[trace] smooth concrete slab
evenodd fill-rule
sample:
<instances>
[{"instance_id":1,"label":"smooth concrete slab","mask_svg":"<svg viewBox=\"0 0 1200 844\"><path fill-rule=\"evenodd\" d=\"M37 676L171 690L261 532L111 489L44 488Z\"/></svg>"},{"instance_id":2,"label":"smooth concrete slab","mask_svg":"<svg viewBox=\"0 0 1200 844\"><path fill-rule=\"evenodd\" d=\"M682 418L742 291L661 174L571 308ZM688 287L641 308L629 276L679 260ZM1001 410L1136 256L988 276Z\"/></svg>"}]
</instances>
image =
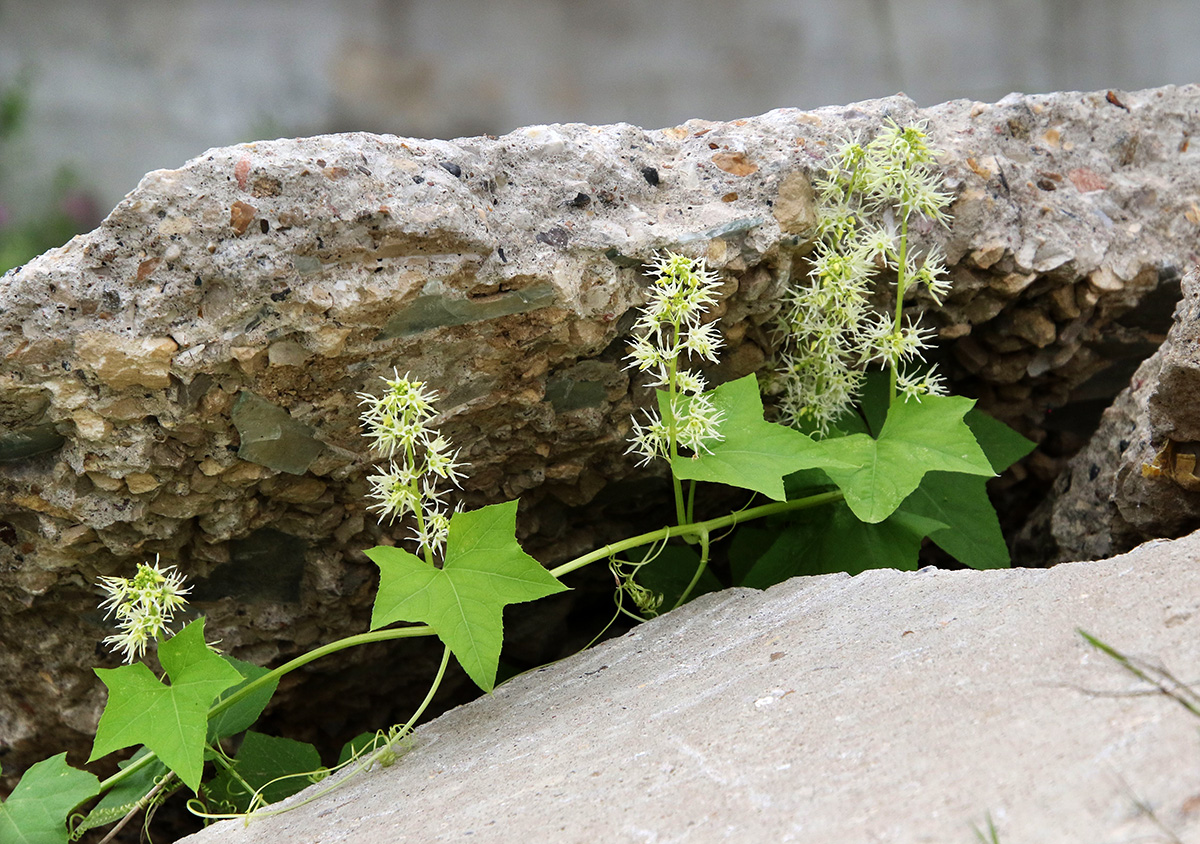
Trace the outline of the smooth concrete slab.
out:
<instances>
[{"instance_id":1,"label":"smooth concrete slab","mask_svg":"<svg viewBox=\"0 0 1200 844\"><path fill-rule=\"evenodd\" d=\"M368 772L295 810L249 823L223 822L185 840L191 844L395 844L399 842L869 842L972 842L990 812L1002 842L1114 842L1200 840L1200 720L1084 643L1075 628L1085 629L1129 655L1159 663L1187 682L1200 680L1200 534L1176 541L1152 543L1109 561L1067 564L1046 570L871 572L796 579L764 592L736 590L710 595L581 655L523 677L418 729L411 750L391 767Z\"/></svg>"}]
</instances>

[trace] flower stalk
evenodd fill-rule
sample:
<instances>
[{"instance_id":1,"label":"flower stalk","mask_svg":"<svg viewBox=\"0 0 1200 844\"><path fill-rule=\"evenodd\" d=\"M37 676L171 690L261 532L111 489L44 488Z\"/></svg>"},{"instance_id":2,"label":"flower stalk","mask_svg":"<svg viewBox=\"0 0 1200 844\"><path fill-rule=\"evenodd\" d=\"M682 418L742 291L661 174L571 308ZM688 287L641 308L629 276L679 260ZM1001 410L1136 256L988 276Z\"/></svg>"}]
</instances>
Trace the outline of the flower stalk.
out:
<instances>
[{"instance_id":1,"label":"flower stalk","mask_svg":"<svg viewBox=\"0 0 1200 844\"><path fill-rule=\"evenodd\" d=\"M649 299L634 327L635 336L628 359L630 368L651 375L650 387L660 388L665 397L661 409L646 409L644 420L633 419L633 433L627 453L639 454L642 466L659 457L675 461L682 447L695 454L710 452L709 445L722 439L718 429L723 416L706 393L707 385L703 375L686 367L691 357L715 363L723 341L714 321L704 321L712 305L716 304L720 278L706 268L704 260L667 252L650 265L653 276ZM691 520L691 494L685 499L681 481L672 473L677 520L681 525Z\"/></svg>"},{"instance_id":2,"label":"flower stalk","mask_svg":"<svg viewBox=\"0 0 1200 844\"><path fill-rule=\"evenodd\" d=\"M780 327L786 343L778 358L784 387L781 410L784 423L822 435L859 399L864 381L864 366L881 364L888 372L890 401L946 393L939 375L903 366L920 360L932 337L931 331L903 321L903 304L909 291L922 286L937 304L950 289L941 254L937 248L916 250L910 236L914 217L945 226L950 196L940 190L935 154L921 125L902 127L891 121L866 145L855 139L844 142L832 157L826 173L816 181L819 209L819 239L811 258L812 268L807 280L787 292ZM896 273L894 312L887 316L875 312L870 302L875 273L887 270Z\"/></svg>"},{"instance_id":3,"label":"flower stalk","mask_svg":"<svg viewBox=\"0 0 1200 844\"><path fill-rule=\"evenodd\" d=\"M394 379L382 378L387 388L381 396L360 392L360 405L367 407L361 417L374 451L389 462L383 472L368 478L374 503L368 507L390 522L412 514L415 522L412 535L426 561L432 566L444 550L452 511L442 499L446 491L437 488L443 481L459 487L463 465L447 440L430 427L436 395L425 383L402 377L394 369Z\"/></svg>"}]
</instances>

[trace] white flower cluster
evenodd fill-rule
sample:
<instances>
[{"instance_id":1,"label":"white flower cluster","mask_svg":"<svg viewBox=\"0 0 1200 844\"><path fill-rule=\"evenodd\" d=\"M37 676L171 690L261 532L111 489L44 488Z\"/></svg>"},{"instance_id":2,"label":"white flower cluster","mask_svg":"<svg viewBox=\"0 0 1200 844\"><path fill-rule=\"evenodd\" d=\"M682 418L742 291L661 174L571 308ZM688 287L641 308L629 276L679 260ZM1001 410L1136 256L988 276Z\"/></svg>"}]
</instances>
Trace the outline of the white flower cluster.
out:
<instances>
[{"instance_id":1,"label":"white flower cluster","mask_svg":"<svg viewBox=\"0 0 1200 844\"><path fill-rule=\"evenodd\" d=\"M369 508L392 521L411 513L415 518L413 537L428 560L443 551L448 531L451 512L442 498L446 491L436 489L440 481L448 481L458 487L463 466L448 441L427 426L434 415L433 406L436 394L423 383L402 377L394 369L395 379L381 378L387 386L383 396L359 393L360 405L367 406L361 417L376 453L389 461L386 471L368 478L371 488L369 495L376 501Z\"/></svg>"},{"instance_id":2,"label":"white flower cluster","mask_svg":"<svg viewBox=\"0 0 1200 844\"><path fill-rule=\"evenodd\" d=\"M191 589L184 586L185 577L174 570L174 565L161 570L156 557L155 565L140 563L133 578L105 577L100 578L100 586L107 596L100 604L101 609L107 608L106 619L115 615L120 634L105 638L104 643L114 651L122 653L125 662L130 663L144 654L149 643L170 632L169 627L175 613L187 604L185 596Z\"/></svg>"},{"instance_id":3,"label":"white flower cluster","mask_svg":"<svg viewBox=\"0 0 1200 844\"><path fill-rule=\"evenodd\" d=\"M656 457L670 458L678 445L698 454L709 450L706 444L721 439L718 429L722 416L705 393L706 384L702 375L681 365L681 361L693 356L715 363L723 340L714 322L702 322L709 307L715 303L720 281L716 274L707 269L703 261L668 252L650 265L654 277L649 299L634 327L635 337L629 359L631 368L654 376L650 386L661 388L668 393L669 414L665 420L656 410L648 410L645 421L634 420L634 430L628 453L641 454L643 465Z\"/></svg>"},{"instance_id":4,"label":"white flower cluster","mask_svg":"<svg viewBox=\"0 0 1200 844\"><path fill-rule=\"evenodd\" d=\"M939 251L932 248L919 257L909 247L909 221L914 215L944 225L950 196L940 190L933 153L921 125L902 127L891 121L867 146L850 139L837 150L825 175L816 182L820 208L820 238L811 257L812 267L807 283L796 285L787 293L781 327L789 338L779 359L784 391L780 409L785 423L824 432L860 395L865 364L880 363L896 372L895 389L906 398L945 392L936 374L904 372L900 365L920 360L931 338L929 331L899 320L905 292L920 284L938 304L950 287ZM895 317L877 313L869 302L872 275L885 269L897 274Z\"/></svg>"}]
</instances>

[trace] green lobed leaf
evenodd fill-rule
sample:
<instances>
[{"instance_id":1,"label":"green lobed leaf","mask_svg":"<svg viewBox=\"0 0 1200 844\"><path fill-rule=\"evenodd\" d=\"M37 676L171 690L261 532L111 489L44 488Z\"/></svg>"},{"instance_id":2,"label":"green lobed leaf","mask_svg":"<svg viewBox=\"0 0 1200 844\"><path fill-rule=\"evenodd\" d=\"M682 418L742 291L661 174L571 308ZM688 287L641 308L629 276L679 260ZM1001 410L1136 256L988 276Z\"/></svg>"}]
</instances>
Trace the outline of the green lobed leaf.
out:
<instances>
[{"instance_id":1,"label":"green lobed leaf","mask_svg":"<svg viewBox=\"0 0 1200 844\"><path fill-rule=\"evenodd\" d=\"M171 685L165 685L142 663L111 669L94 669L108 689L108 700L98 725L90 761L122 748L142 743L151 750L194 791L198 789L202 773L208 710L219 693L242 681L242 675L204 642L204 621L201 617L159 646L159 658L171 681Z\"/></svg>"},{"instance_id":2,"label":"green lobed leaf","mask_svg":"<svg viewBox=\"0 0 1200 844\"><path fill-rule=\"evenodd\" d=\"M884 424L891 401L889 372L885 369L873 369L864 373L860 397L857 405L848 406L839 418L831 425L831 436L860 433L876 436Z\"/></svg>"},{"instance_id":3,"label":"green lobed leaf","mask_svg":"<svg viewBox=\"0 0 1200 844\"><path fill-rule=\"evenodd\" d=\"M860 433L821 442L838 459L857 467L849 470L830 465L820 466L842 491L851 510L864 522L877 523L891 515L918 486L927 471L946 471L993 477L992 467L963 418L974 402L962 397L924 396L921 401L897 401L891 406L877 440Z\"/></svg>"},{"instance_id":4,"label":"green lobed leaf","mask_svg":"<svg viewBox=\"0 0 1200 844\"><path fill-rule=\"evenodd\" d=\"M986 490L987 478L958 473L930 472L923 478L919 487L901 505L900 511L939 520L947 526L930 534L931 540L962 563L977 569L1006 568L1011 565L1010 555L997 516Z\"/></svg>"},{"instance_id":5,"label":"green lobed leaf","mask_svg":"<svg viewBox=\"0 0 1200 844\"><path fill-rule=\"evenodd\" d=\"M222 738L234 735L246 729L255 723L274 694L279 681L275 679L252 691L245 697L211 719L208 725L207 738L210 743ZM231 657L222 655L223 659L239 672L244 679L234 686L222 692L213 703L218 703L250 683L268 673L268 669Z\"/></svg>"},{"instance_id":6,"label":"green lobed leaf","mask_svg":"<svg viewBox=\"0 0 1200 844\"><path fill-rule=\"evenodd\" d=\"M447 646L473 681L489 694L494 687L503 635L503 606L534 600L568 589L518 546L515 536L517 500L454 514L451 518L443 568L437 569L403 549L381 546L366 551L367 556L380 567L381 579L370 622L372 631L398 621L427 623Z\"/></svg>"},{"instance_id":7,"label":"green lobed leaf","mask_svg":"<svg viewBox=\"0 0 1200 844\"><path fill-rule=\"evenodd\" d=\"M100 785L97 776L68 766L65 752L35 764L27 769L6 801L0 804L0 841L4 844L66 844L68 839L67 820L73 808L99 793Z\"/></svg>"},{"instance_id":8,"label":"green lobed leaf","mask_svg":"<svg viewBox=\"0 0 1200 844\"><path fill-rule=\"evenodd\" d=\"M1034 449L1037 445L1020 434L1007 425L975 408L966 414L964 420L973 433L996 473L1002 472Z\"/></svg>"},{"instance_id":9,"label":"green lobed leaf","mask_svg":"<svg viewBox=\"0 0 1200 844\"><path fill-rule=\"evenodd\" d=\"M226 769L203 786L206 799L232 812L245 812L251 809L250 801L256 791L262 788L261 797L266 804L276 803L300 791L314 781L313 776L288 776L294 774L320 776L324 771L318 751L309 743L247 731L236 756L233 770ZM276 782L279 777L287 777Z\"/></svg>"},{"instance_id":10,"label":"green lobed leaf","mask_svg":"<svg viewBox=\"0 0 1200 844\"><path fill-rule=\"evenodd\" d=\"M677 478L715 482L759 492L777 501L785 500L783 477L802 469L831 467L849 471L857 465L842 460L828 448L827 441L815 441L791 428L764 420L762 403L755 375L749 375L707 391L715 407L724 414L718 430L724 439L711 445L711 452L690 456L679 455L672 462L672 470ZM658 396L660 410L665 420L670 412L668 394L660 389Z\"/></svg>"},{"instance_id":11,"label":"green lobed leaf","mask_svg":"<svg viewBox=\"0 0 1200 844\"><path fill-rule=\"evenodd\" d=\"M738 585L754 588L767 588L795 576L846 572L854 574L874 568L916 569L922 538L947 526L943 522L900 511L877 523L864 523L843 503L833 504L824 518L807 517L792 524L778 534L774 542L747 570L744 562L735 565L735 570L744 572Z\"/></svg>"},{"instance_id":12,"label":"green lobed leaf","mask_svg":"<svg viewBox=\"0 0 1200 844\"><path fill-rule=\"evenodd\" d=\"M987 493L987 478L959 473L930 472L923 478L919 487L901 505L903 510L943 521L949 526L930 535L931 540L962 563L977 569L1006 568L1011 565L1011 558L994 508ZM973 408L964 418L996 473L1001 472L1033 449L1034 444L1004 424Z\"/></svg>"},{"instance_id":13,"label":"green lobed leaf","mask_svg":"<svg viewBox=\"0 0 1200 844\"><path fill-rule=\"evenodd\" d=\"M731 581L736 586L744 585L744 581L748 573L754 566L768 551L780 536L783 525L776 529L751 525L740 526L733 535L728 551ZM764 523L768 524L781 521L775 518Z\"/></svg>"},{"instance_id":14,"label":"green lobed leaf","mask_svg":"<svg viewBox=\"0 0 1200 844\"><path fill-rule=\"evenodd\" d=\"M76 833L121 820L142 799L154 789L158 779L168 773L167 767L159 760L155 759L107 791L83 820L76 826ZM151 752L144 747L136 752L133 757L118 763L118 767L124 770Z\"/></svg>"}]
</instances>

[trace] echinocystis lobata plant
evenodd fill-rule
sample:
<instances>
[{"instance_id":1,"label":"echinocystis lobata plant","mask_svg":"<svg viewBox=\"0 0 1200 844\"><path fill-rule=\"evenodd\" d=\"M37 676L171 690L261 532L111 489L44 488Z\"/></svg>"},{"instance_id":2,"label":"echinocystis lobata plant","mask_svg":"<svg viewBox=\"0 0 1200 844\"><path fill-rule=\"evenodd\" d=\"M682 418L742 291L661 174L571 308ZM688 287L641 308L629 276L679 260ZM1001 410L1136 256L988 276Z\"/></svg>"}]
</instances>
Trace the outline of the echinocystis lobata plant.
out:
<instances>
[{"instance_id":1,"label":"echinocystis lobata plant","mask_svg":"<svg viewBox=\"0 0 1200 844\"><path fill-rule=\"evenodd\" d=\"M516 500L465 511L452 498L466 471L450 441L436 429L435 393L424 382L393 372L379 393L360 393L365 434L383 467L370 478L371 507L384 521L406 523L408 547L381 546L365 551L381 574L368 632L331 642L269 671L220 653L205 640L203 617L170 634L171 618L183 608L188 588L174 567L140 565L133 579L105 578L103 604L122 629L106 641L133 664L95 671L109 694L94 740L92 760L126 748L138 749L104 782L56 756L30 767L0 811L0 842L62 842L95 827L124 821L182 788L192 792L187 806L203 818L260 816L266 807L343 766L392 765L453 661L486 693L496 685L505 609L568 589L559 579L587 565L607 561L617 582L617 610L640 619L727 584L766 586L796 574L886 566L913 569L926 536L971 566L1007 566L1007 553L983 484L1030 447L1023 438L972 409L972 400L942 395L940 382L914 368L929 337L902 319L905 294L918 285L936 299L946 288L936 251L912 247L913 221L945 223L946 197L938 190L934 154L920 128L889 125L866 144L848 142L835 155L819 184L824 214L812 278L790 294L785 328L793 336L784 356L784 419L803 428L767 421L755 375L710 387L701 370L718 359L723 337L714 314L723 280L700 260L667 251L647 264L648 297L630 343L629 366L648 377L653 407L632 420L629 451L644 465L661 459L671 474L674 522L592 551L549 570L524 552L515 539ZM313 746L252 730L281 677L315 660L367 642L428 636L442 641L442 660L426 696L408 721L348 743L335 767L326 768ZM751 500L737 512L698 514L695 488L702 481L745 490ZM895 275L895 307L876 313L870 278ZM155 647L167 682L138 660Z\"/></svg>"}]
</instances>

